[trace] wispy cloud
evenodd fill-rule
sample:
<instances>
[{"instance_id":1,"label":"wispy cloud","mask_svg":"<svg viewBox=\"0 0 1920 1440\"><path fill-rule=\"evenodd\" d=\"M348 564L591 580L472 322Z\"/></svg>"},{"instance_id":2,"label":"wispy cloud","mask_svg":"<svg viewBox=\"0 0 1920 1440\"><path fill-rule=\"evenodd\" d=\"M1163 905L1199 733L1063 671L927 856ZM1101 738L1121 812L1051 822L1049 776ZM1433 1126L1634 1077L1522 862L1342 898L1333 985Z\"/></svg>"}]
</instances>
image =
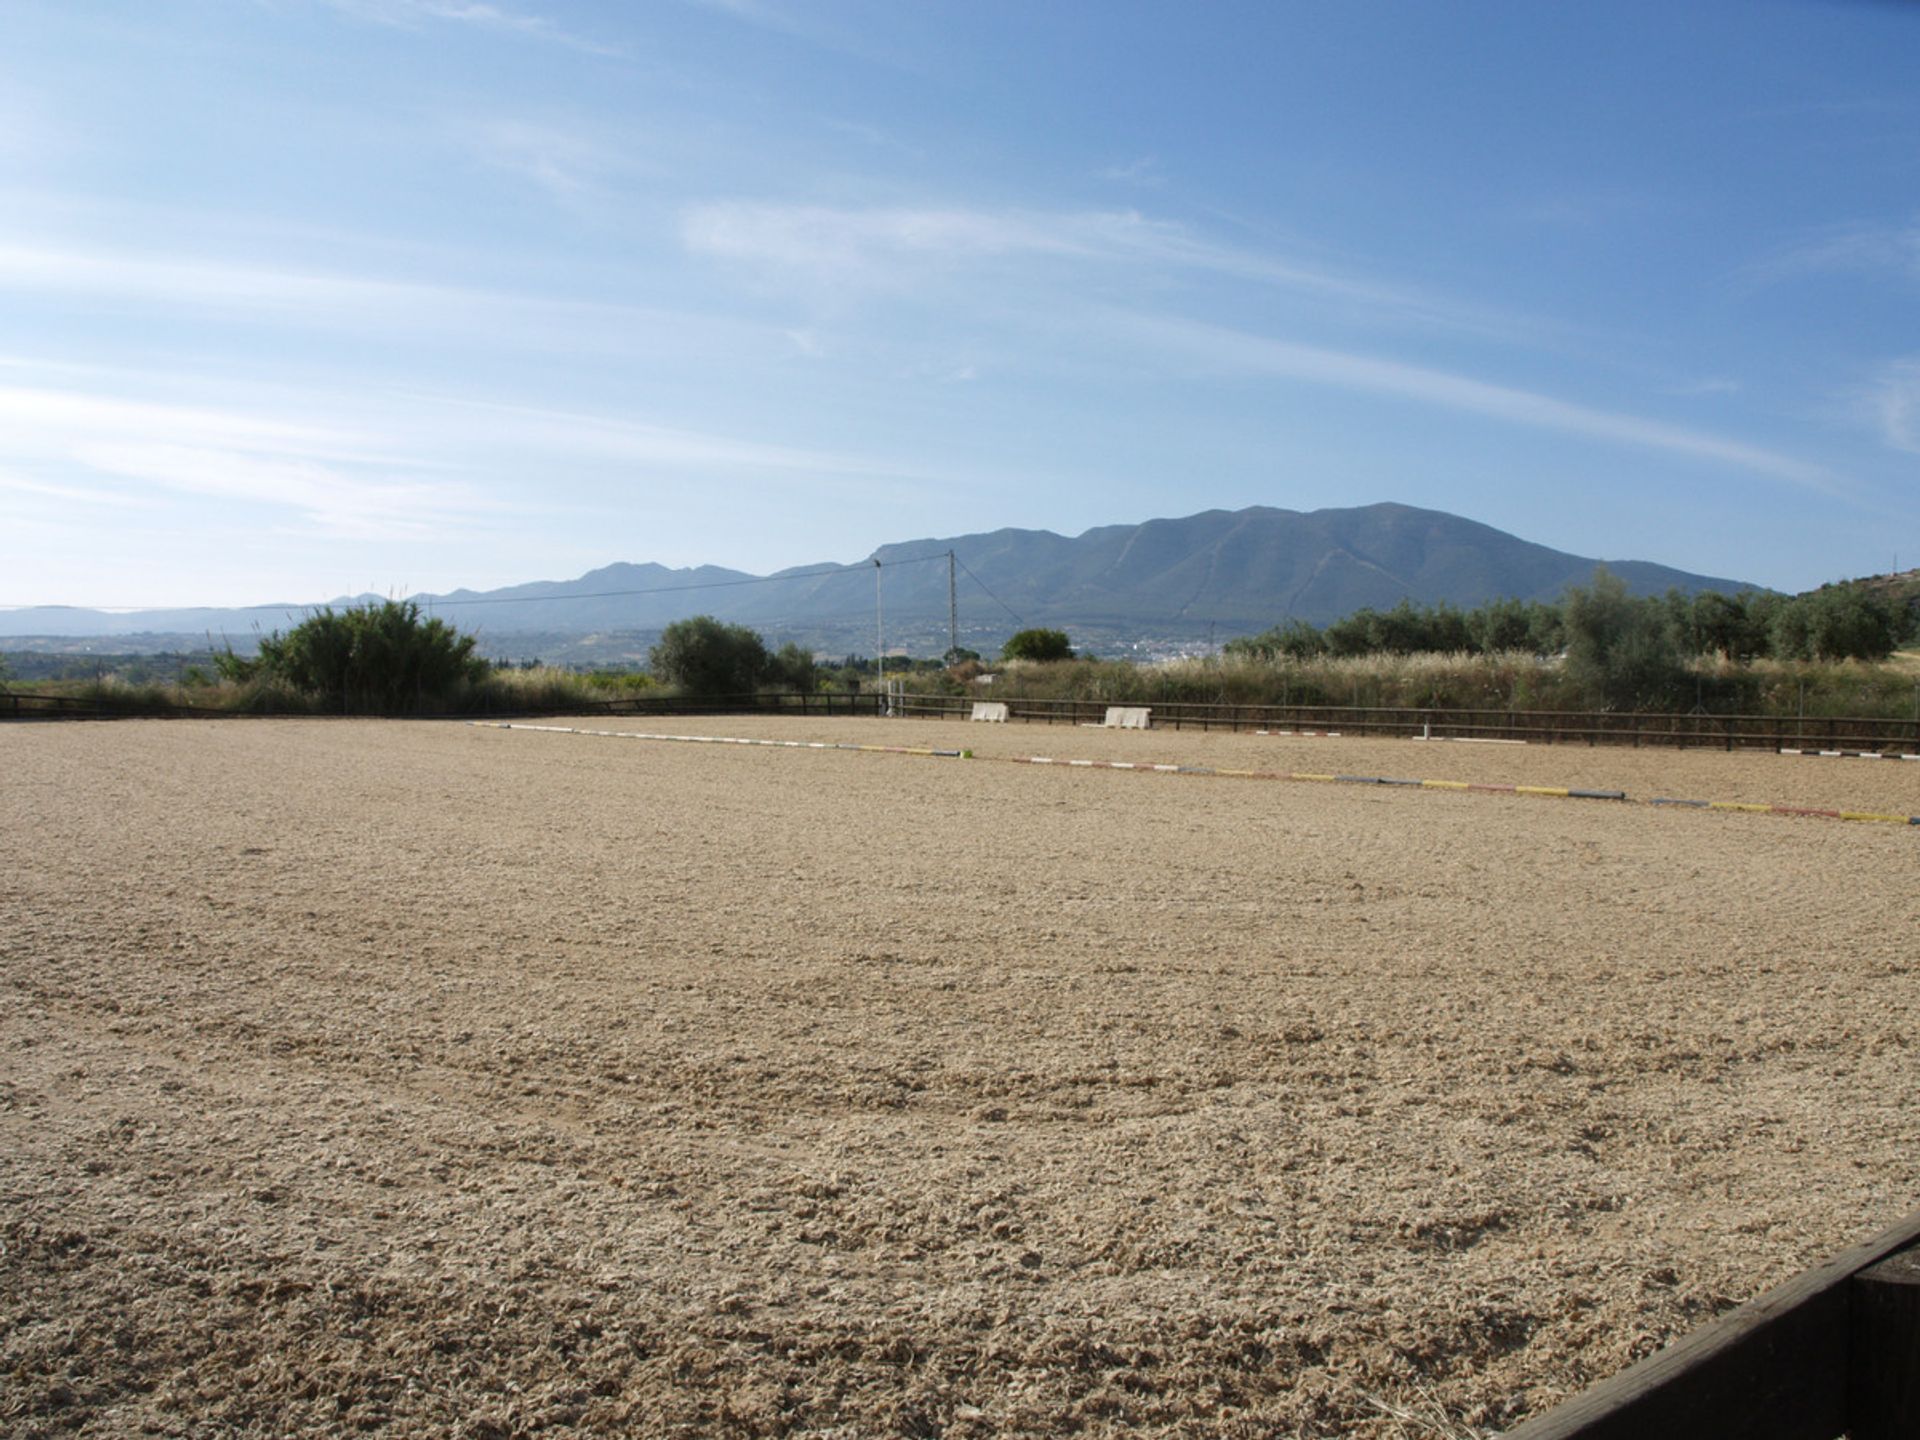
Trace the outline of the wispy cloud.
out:
<instances>
[{"instance_id":1,"label":"wispy cloud","mask_svg":"<svg viewBox=\"0 0 1920 1440\"><path fill-rule=\"evenodd\" d=\"M631 158L581 131L557 125L524 120L495 118L460 127L458 140L484 165L529 181L558 199L572 201L598 188L614 171L633 168Z\"/></svg>"},{"instance_id":2,"label":"wispy cloud","mask_svg":"<svg viewBox=\"0 0 1920 1440\"><path fill-rule=\"evenodd\" d=\"M902 288L915 284L927 268L1020 260L1098 265L1131 265L1210 273L1338 300L1402 318L1486 328L1508 323L1487 312L1419 292L1214 242L1180 223L1153 219L1135 211L987 211L960 207L857 209L735 201L695 204L681 214L681 235L689 251L712 258L804 272L842 284Z\"/></svg>"},{"instance_id":3,"label":"wispy cloud","mask_svg":"<svg viewBox=\"0 0 1920 1440\"><path fill-rule=\"evenodd\" d=\"M493 508L469 486L443 480L365 472L296 456L138 441L76 445L73 458L96 472L129 478L184 493L294 512L303 528L331 538L362 540L426 540L446 537L450 529L470 529L478 512Z\"/></svg>"},{"instance_id":4,"label":"wispy cloud","mask_svg":"<svg viewBox=\"0 0 1920 1440\"><path fill-rule=\"evenodd\" d=\"M1865 398L1867 410L1877 424L1882 439L1888 447L1907 453L1920 454L1920 358L1906 358L1888 365L1875 384L1870 387Z\"/></svg>"},{"instance_id":5,"label":"wispy cloud","mask_svg":"<svg viewBox=\"0 0 1920 1440\"><path fill-rule=\"evenodd\" d=\"M1706 377L1697 380L1679 383L1667 387L1666 393L1678 396L1711 396L1740 394L1745 388L1740 380L1724 377Z\"/></svg>"},{"instance_id":6,"label":"wispy cloud","mask_svg":"<svg viewBox=\"0 0 1920 1440\"><path fill-rule=\"evenodd\" d=\"M883 28L869 24L860 26L838 23L829 15L827 6L803 3L783 3L779 0L688 0L694 7L782 37L806 42L826 50L895 68L902 67L902 57L889 51L882 35Z\"/></svg>"},{"instance_id":7,"label":"wispy cloud","mask_svg":"<svg viewBox=\"0 0 1920 1440\"><path fill-rule=\"evenodd\" d=\"M1619 188L1586 187L1562 189L1536 195L1517 202L1506 213L1518 223L1558 229L1579 230L1595 228L1649 210L1653 205L1652 197L1643 193Z\"/></svg>"},{"instance_id":8,"label":"wispy cloud","mask_svg":"<svg viewBox=\"0 0 1920 1440\"><path fill-rule=\"evenodd\" d=\"M1165 176L1155 155L1144 155L1127 162L1107 166L1099 172L1101 178L1115 182L1153 188L1165 185Z\"/></svg>"},{"instance_id":9,"label":"wispy cloud","mask_svg":"<svg viewBox=\"0 0 1920 1440\"><path fill-rule=\"evenodd\" d=\"M459 302L457 289L258 267L252 265L19 245L0 245L0 287L75 292L118 298L239 309L327 313L388 310L399 302L414 308L425 302Z\"/></svg>"},{"instance_id":10,"label":"wispy cloud","mask_svg":"<svg viewBox=\"0 0 1920 1440\"><path fill-rule=\"evenodd\" d=\"M355 456L369 449L369 437L314 424L209 407L160 402L94 392L19 385L0 385L0 438L11 448L50 441L61 445L72 438L136 436L183 444L205 444L329 456Z\"/></svg>"},{"instance_id":11,"label":"wispy cloud","mask_svg":"<svg viewBox=\"0 0 1920 1440\"><path fill-rule=\"evenodd\" d=\"M120 396L5 385L0 388L0 455L12 468L113 477L151 487L130 497L151 500L155 490L280 510L310 533L358 539L426 539L466 523L489 506L470 486L416 473L392 458L387 446L371 435L312 423Z\"/></svg>"},{"instance_id":12,"label":"wispy cloud","mask_svg":"<svg viewBox=\"0 0 1920 1440\"><path fill-rule=\"evenodd\" d=\"M1743 120L1762 119L1799 119L1809 116L1874 117L1915 114L1916 106L1911 96L1866 96L1854 95L1809 100L1756 107L1743 112L1738 118Z\"/></svg>"},{"instance_id":13,"label":"wispy cloud","mask_svg":"<svg viewBox=\"0 0 1920 1440\"><path fill-rule=\"evenodd\" d=\"M123 509L152 509L159 503L153 497L129 493L123 490L54 483L0 472L0 493L54 501L63 507L75 504Z\"/></svg>"},{"instance_id":14,"label":"wispy cloud","mask_svg":"<svg viewBox=\"0 0 1920 1440\"><path fill-rule=\"evenodd\" d=\"M543 41L603 57L620 57L625 53L621 48L569 31L542 14L476 0L319 0L330 9L361 19L398 28L419 29L434 23L460 24L503 35Z\"/></svg>"},{"instance_id":15,"label":"wispy cloud","mask_svg":"<svg viewBox=\"0 0 1920 1440\"><path fill-rule=\"evenodd\" d=\"M787 33L800 33L801 23L791 10L768 0L693 0L701 8L721 13L750 24Z\"/></svg>"},{"instance_id":16,"label":"wispy cloud","mask_svg":"<svg viewBox=\"0 0 1920 1440\"><path fill-rule=\"evenodd\" d=\"M139 506L182 516L210 511L268 532L334 540L446 544L496 531L527 509L525 475L530 467L560 467L580 476L614 476L625 507L637 489L668 494L686 483L733 495L785 496L803 478L810 492L872 502L895 493L901 481L937 479L918 467L878 456L582 410L543 408L429 393L272 391L233 386L234 405L151 398L173 380L130 372L73 376L62 383L0 384L0 503L8 517L54 519L78 506ZM586 486L561 508L595 509Z\"/></svg>"},{"instance_id":17,"label":"wispy cloud","mask_svg":"<svg viewBox=\"0 0 1920 1440\"><path fill-rule=\"evenodd\" d=\"M1737 277L1754 286L1774 284L1812 274L1847 272L1892 275L1909 280L1920 280L1920 220L1904 225L1869 223L1833 227L1809 236L1743 268Z\"/></svg>"},{"instance_id":18,"label":"wispy cloud","mask_svg":"<svg viewBox=\"0 0 1920 1440\"><path fill-rule=\"evenodd\" d=\"M420 400L471 416L461 423L470 431L477 423L503 444L536 446L549 453L555 450L653 466L753 473L779 472L874 478L907 478L917 475L915 468L882 458L764 441L596 413L439 396L418 396Z\"/></svg>"},{"instance_id":19,"label":"wispy cloud","mask_svg":"<svg viewBox=\"0 0 1920 1440\"><path fill-rule=\"evenodd\" d=\"M959 360L933 360L909 365L903 372L907 379L929 381L944 385L972 383L979 378L978 366L971 361Z\"/></svg>"},{"instance_id":20,"label":"wispy cloud","mask_svg":"<svg viewBox=\"0 0 1920 1440\"><path fill-rule=\"evenodd\" d=\"M0 93L0 165L10 169L41 170L67 157L77 144L72 131L54 117L53 107L22 88L17 77L8 76L5 91Z\"/></svg>"},{"instance_id":21,"label":"wispy cloud","mask_svg":"<svg viewBox=\"0 0 1920 1440\"><path fill-rule=\"evenodd\" d=\"M744 202L726 202L693 206L682 215L682 238L695 253L806 270L876 275L886 259L910 258L931 261L961 261L1019 255L1089 258L1112 250L1115 229L1128 223L1126 216L1035 216L950 209L852 210Z\"/></svg>"},{"instance_id":22,"label":"wispy cloud","mask_svg":"<svg viewBox=\"0 0 1920 1440\"><path fill-rule=\"evenodd\" d=\"M925 154L921 148L906 141L894 133L868 123L838 118L828 118L822 122L828 131L857 140L876 149L922 158Z\"/></svg>"},{"instance_id":23,"label":"wispy cloud","mask_svg":"<svg viewBox=\"0 0 1920 1440\"><path fill-rule=\"evenodd\" d=\"M1599 409L1438 369L1261 336L1201 323L1121 314L1112 318L1114 327L1135 339L1183 355L1197 371L1224 368L1403 399L1521 425L1667 453L1762 474L1825 493L1838 493L1831 475L1820 467L1771 450L1726 437L1619 412Z\"/></svg>"},{"instance_id":24,"label":"wispy cloud","mask_svg":"<svg viewBox=\"0 0 1920 1440\"><path fill-rule=\"evenodd\" d=\"M241 261L187 259L173 256L0 243L0 288L42 297L56 292L174 311L186 309L249 322L379 334L402 333L411 341L426 335L488 338L509 336L517 349L638 353L669 346L682 355L704 349L734 353L765 352L778 332L709 315L466 286L264 266Z\"/></svg>"}]
</instances>

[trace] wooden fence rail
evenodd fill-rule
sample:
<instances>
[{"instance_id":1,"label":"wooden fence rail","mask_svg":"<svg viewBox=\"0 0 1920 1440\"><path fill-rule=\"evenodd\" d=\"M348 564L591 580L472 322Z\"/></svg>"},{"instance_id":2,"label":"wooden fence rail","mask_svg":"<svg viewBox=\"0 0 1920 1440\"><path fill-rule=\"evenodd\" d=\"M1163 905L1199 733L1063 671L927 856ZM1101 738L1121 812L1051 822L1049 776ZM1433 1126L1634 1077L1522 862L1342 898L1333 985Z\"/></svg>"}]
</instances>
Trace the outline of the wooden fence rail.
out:
<instances>
[{"instance_id":1,"label":"wooden fence rail","mask_svg":"<svg viewBox=\"0 0 1920 1440\"><path fill-rule=\"evenodd\" d=\"M0 719L80 719L163 718L214 718L232 715L238 712L189 705L141 703L107 703L95 698L37 694L0 689Z\"/></svg>"},{"instance_id":2,"label":"wooden fence rail","mask_svg":"<svg viewBox=\"0 0 1920 1440\"><path fill-rule=\"evenodd\" d=\"M665 697L629 696L599 701L576 701L546 712L572 715L657 716L729 714L778 714L862 716L874 717L886 714L887 696L877 693L819 692L768 692L715 697ZM505 706L472 713L527 714L526 710Z\"/></svg>"},{"instance_id":3,"label":"wooden fence rail","mask_svg":"<svg viewBox=\"0 0 1920 1440\"><path fill-rule=\"evenodd\" d=\"M876 716L886 713L885 695L838 692L799 693L793 692L699 698L630 696L604 700L576 700L557 707L529 707L510 704L486 705L457 717L431 716L421 718L464 718L471 716L524 716L541 714L593 715L610 717L780 713L788 714ZM116 703L99 699L0 690L0 720L156 718L239 718L259 713L163 703ZM295 714L286 718L342 718Z\"/></svg>"},{"instance_id":4,"label":"wooden fence rail","mask_svg":"<svg viewBox=\"0 0 1920 1440\"><path fill-rule=\"evenodd\" d=\"M1920 1216L1916 1214L1818 1268L1806 1272L1509 1433L1506 1440L1839 1440L1892 1440L1920 1434Z\"/></svg>"}]
</instances>

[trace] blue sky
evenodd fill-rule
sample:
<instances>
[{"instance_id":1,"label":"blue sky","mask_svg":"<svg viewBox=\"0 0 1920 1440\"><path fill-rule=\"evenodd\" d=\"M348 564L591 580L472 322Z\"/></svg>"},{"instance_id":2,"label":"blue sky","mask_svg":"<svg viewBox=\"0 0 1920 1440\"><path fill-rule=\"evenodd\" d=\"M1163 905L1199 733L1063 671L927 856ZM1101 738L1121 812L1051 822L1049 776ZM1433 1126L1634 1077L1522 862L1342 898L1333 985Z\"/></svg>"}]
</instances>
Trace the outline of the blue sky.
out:
<instances>
[{"instance_id":1,"label":"blue sky","mask_svg":"<svg viewBox=\"0 0 1920 1440\"><path fill-rule=\"evenodd\" d=\"M1254 504L1306 509L1393 500L1453 511L1576 553L1651 560L1792 589L1920 560L1920 6L1865 3L1124 3L862 0L9 0L0 29L0 603L231 604L561 579L616 560L769 568L859 558L881 542L1015 526L1062 530Z\"/></svg>"}]
</instances>

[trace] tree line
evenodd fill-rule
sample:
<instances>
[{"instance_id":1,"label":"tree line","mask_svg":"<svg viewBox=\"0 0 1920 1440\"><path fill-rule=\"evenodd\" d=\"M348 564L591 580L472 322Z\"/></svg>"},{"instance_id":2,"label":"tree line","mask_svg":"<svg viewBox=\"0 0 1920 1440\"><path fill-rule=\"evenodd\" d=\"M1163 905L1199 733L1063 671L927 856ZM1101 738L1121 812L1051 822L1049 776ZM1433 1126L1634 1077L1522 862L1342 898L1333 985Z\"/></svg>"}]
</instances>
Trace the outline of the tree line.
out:
<instances>
[{"instance_id":1,"label":"tree line","mask_svg":"<svg viewBox=\"0 0 1920 1440\"><path fill-rule=\"evenodd\" d=\"M1603 570L1555 604L1504 599L1469 610L1403 602L1387 610L1363 609L1321 628L1296 620L1226 644L1227 673L1309 679L1307 662L1426 653L1542 658L1524 664L1555 679L1555 689L1604 709L1657 709L1721 699L1718 692L1753 674L1753 659L1882 661L1916 633L1916 603L1895 604L1857 585L1836 585L1793 598L1766 592L1633 597L1619 578ZM403 601L315 613L287 632L266 636L252 658L226 650L211 657L228 690L227 708L398 714L447 713L508 701L505 678L476 653L476 641ZM744 626L700 615L668 625L650 652L647 683L705 696L863 687L876 667L851 656L836 670L793 642L771 650L760 635ZM983 669L977 653L956 648L937 660L887 662L887 667L958 691ZM1012 636L1002 648L1002 660L1071 662L1075 652L1064 631L1028 628ZM1042 663L1021 673L1031 676L1079 674L1081 666ZM1727 662L1718 673L1701 665L1704 656ZM1085 683L1112 688L1112 675Z\"/></svg>"},{"instance_id":2,"label":"tree line","mask_svg":"<svg viewBox=\"0 0 1920 1440\"><path fill-rule=\"evenodd\" d=\"M1602 569L1589 587L1575 587L1558 603L1504 599L1465 611L1447 604L1417 606L1405 599L1390 610L1364 608L1322 627L1292 619L1256 635L1229 640L1224 648L1228 656L1257 660L1428 653L1483 654L1522 652L1546 657L1582 649L1613 653L1625 647L1680 660L1713 655L1737 664L1761 658L1789 660L1884 660L1916 632L1917 614L1854 586L1830 586L1795 597L1766 592L1684 594L1674 589L1659 597L1631 597L1621 579Z\"/></svg>"},{"instance_id":3,"label":"tree line","mask_svg":"<svg viewBox=\"0 0 1920 1440\"><path fill-rule=\"evenodd\" d=\"M725 623L705 614L670 623L649 653L649 668L655 679L687 695L746 695L762 689L812 693L825 682L857 689L866 677L878 673L876 662L850 655L837 667L819 665L810 653L791 642L772 652L759 634L745 625ZM1059 630L1036 628L1019 631L1004 644L1001 658L1049 661L1073 659L1075 653L1067 635ZM936 674L981 658L977 651L956 647L937 660L888 660L886 670L897 673Z\"/></svg>"}]
</instances>

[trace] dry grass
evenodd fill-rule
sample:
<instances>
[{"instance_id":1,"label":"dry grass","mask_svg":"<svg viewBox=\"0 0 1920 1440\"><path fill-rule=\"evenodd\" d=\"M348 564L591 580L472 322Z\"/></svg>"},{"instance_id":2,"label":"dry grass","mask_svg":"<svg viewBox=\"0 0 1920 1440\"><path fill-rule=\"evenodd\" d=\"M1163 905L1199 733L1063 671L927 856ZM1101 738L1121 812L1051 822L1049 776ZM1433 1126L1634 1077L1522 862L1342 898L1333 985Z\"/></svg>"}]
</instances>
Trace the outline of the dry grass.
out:
<instances>
[{"instance_id":1,"label":"dry grass","mask_svg":"<svg viewBox=\"0 0 1920 1440\"><path fill-rule=\"evenodd\" d=\"M1097 661L1011 668L995 682L991 695L1147 704L1167 702L1577 711L1595 709L1598 701L1576 684L1561 661L1519 652L1488 655L1452 654L1376 655L1269 661L1197 660L1149 666ZM1739 665L1706 656L1694 662L1676 709L1686 711L1696 703L1710 713L1788 716L1846 716L1900 720L1917 719L1915 685L1920 674L1898 657L1890 663L1756 661Z\"/></svg>"}]
</instances>

